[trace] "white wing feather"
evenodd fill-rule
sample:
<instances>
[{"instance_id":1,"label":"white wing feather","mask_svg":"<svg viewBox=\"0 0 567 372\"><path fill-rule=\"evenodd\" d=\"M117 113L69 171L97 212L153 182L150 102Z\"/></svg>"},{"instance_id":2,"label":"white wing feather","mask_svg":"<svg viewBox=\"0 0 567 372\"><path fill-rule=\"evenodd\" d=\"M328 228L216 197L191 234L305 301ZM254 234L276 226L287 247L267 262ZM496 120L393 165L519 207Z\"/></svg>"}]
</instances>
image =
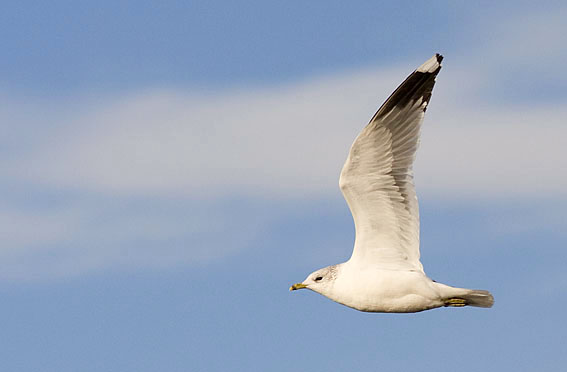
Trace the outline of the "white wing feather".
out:
<instances>
[{"instance_id":1,"label":"white wing feather","mask_svg":"<svg viewBox=\"0 0 567 372\"><path fill-rule=\"evenodd\" d=\"M351 260L386 269L424 271L420 262L419 241L419 215L418 204L413 182L412 167L419 141L420 128L442 58L440 55L435 55L407 78L386 101L355 140L341 173L339 184L353 216L356 230L356 240Z\"/></svg>"}]
</instances>

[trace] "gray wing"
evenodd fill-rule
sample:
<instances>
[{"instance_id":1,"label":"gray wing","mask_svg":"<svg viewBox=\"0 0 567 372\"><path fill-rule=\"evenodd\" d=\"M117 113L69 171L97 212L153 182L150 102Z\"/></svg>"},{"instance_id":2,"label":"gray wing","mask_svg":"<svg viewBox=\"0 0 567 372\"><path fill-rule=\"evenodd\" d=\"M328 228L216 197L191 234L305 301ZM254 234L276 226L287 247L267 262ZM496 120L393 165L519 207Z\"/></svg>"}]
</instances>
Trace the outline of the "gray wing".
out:
<instances>
[{"instance_id":1,"label":"gray wing","mask_svg":"<svg viewBox=\"0 0 567 372\"><path fill-rule=\"evenodd\" d=\"M358 136L354 142L341 172L339 185L353 215L356 231L356 240L351 260L387 269L424 271L419 259L419 214L417 198L414 187L412 167L419 141L421 123L435 83L435 79L441 68L442 55L436 54L410 75L385 102Z\"/></svg>"}]
</instances>

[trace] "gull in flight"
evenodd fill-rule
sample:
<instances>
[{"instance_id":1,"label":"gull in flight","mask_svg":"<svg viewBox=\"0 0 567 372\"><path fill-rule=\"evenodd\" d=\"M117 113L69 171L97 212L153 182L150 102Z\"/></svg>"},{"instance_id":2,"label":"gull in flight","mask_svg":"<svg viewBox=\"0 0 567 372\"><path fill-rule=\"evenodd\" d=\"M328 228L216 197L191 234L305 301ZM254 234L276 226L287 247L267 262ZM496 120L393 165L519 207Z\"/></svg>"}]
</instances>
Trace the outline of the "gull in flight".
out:
<instances>
[{"instance_id":1,"label":"gull in flight","mask_svg":"<svg viewBox=\"0 0 567 372\"><path fill-rule=\"evenodd\" d=\"M290 291L307 288L346 306L365 312L381 312L404 313L417 312L440 307L455 307L472 306L490 308L495 301L489 291L458 288L439 283L427 277L420 262L419 241L419 216L418 203L414 187L412 167L419 141L420 129L443 57L437 53L408 76L379 109L355 140L341 172L339 184L354 219L356 236L352 257L346 262L318 270L309 275L305 280L290 287Z\"/></svg>"}]
</instances>

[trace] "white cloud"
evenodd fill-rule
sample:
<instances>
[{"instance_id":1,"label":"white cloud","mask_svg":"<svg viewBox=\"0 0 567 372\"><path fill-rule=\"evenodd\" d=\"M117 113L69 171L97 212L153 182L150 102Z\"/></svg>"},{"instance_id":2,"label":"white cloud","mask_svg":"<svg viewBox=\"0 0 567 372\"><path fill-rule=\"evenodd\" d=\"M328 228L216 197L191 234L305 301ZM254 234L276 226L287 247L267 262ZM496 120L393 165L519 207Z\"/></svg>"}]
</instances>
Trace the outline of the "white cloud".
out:
<instances>
[{"instance_id":1,"label":"white cloud","mask_svg":"<svg viewBox=\"0 0 567 372\"><path fill-rule=\"evenodd\" d=\"M567 175L560 169L567 169L567 150L561 143L567 132L563 124L567 113L566 109L558 107L535 107L523 110L518 108L504 109L490 108L478 111L462 110L448 110L433 117L439 121L431 124L431 130L424 129L422 155L417 163L416 176L417 182L424 187L426 192L449 196L471 196L509 199L515 197L554 198L565 198L567 194Z\"/></svg>"},{"instance_id":2,"label":"white cloud","mask_svg":"<svg viewBox=\"0 0 567 372\"><path fill-rule=\"evenodd\" d=\"M373 109L359 110L362 100L370 101L376 94L372 85L387 79L388 74L366 73L353 76L316 80L287 87L280 87L244 93L236 92L198 99L176 92L156 92L128 97L81 112L58 130L47 134L40 145L35 146L23 156L13 159L5 167L14 171L13 177L24 177L31 182L103 192L160 194L166 191L189 195L246 193L250 190L288 195L293 191L316 190L334 180L350 142ZM382 89L381 95L385 97L387 90Z\"/></svg>"},{"instance_id":3,"label":"white cloud","mask_svg":"<svg viewBox=\"0 0 567 372\"><path fill-rule=\"evenodd\" d=\"M159 91L127 96L80 110L74 116L67 114L61 120L65 124L50 132L41 131L41 142L36 138L26 153L4 159L3 165L11 178L45 185L113 194L137 194L160 195L170 193L188 196L206 196L262 193L283 198L336 193L338 174L353 139L379 105L412 68L407 66L405 73L400 69L383 69L321 78L282 87L265 88L244 92L230 92L198 98L184 93ZM421 194L433 193L448 196L480 195L488 197L537 196L548 193L566 196L567 176L560 169L567 169L567 149L560 143L567 133L564 123L567 111L564 105L502 105L471 98L467 88L468 82L486 82L497 78L485 73L475 74L474 66L469 66L467 73L447 81L442 71L426 120L416 172ZM410 67L420 62L404 63ZM41 126L41 118L35 124Z\"/></svg>"},{"instance_id":4,"label":"white cloud","mask_svg":"<svg viewBox=\"0 0 567 372\"><path fill-rule=\"evenodd\" d=\"M88 195L79 195L61 201L55 206L24 211L9 209L0 215L0 235L2 242L0 249L0 281L23 280L35 280L73 276L115 268L130 269L171 267L197 262L205 262L222 257L228 257L252 246L272 222L274 217L270 210L257 203L243 205L233 201L206 203L182 199L176 200L165 198L117 198Z\"/></svg>"}]
</instances>

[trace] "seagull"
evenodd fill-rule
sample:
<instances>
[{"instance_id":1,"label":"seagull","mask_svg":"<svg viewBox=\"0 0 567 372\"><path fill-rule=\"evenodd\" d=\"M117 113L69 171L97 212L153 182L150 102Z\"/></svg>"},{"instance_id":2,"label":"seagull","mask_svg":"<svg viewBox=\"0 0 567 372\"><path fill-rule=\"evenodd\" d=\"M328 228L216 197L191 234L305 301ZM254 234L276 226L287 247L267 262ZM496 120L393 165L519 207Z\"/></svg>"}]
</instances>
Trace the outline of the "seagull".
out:
<instances>
[{"instance_id":1,"label":"seagull","mask_svg":"<svg viewBox=\"0 0 567 372\"><path fill-rule=\"evenodd\" d=\"M413 164L419 143L420 129L443 58L440 54L435 54L408 76L379 109L353 143L340 175L339 186L348 204L355 224L356 236L352 255L348 261L320 269L310 274L303 282L292 285L290 291L306 288L327 297L336 302L363 312L412 313L442 307L459 307L470 306L491 308L495 300L488 291L459 288L439 283L427 277L420 262L419 239L419 207L413 181Z\"/></svg>"}]
</instances>

